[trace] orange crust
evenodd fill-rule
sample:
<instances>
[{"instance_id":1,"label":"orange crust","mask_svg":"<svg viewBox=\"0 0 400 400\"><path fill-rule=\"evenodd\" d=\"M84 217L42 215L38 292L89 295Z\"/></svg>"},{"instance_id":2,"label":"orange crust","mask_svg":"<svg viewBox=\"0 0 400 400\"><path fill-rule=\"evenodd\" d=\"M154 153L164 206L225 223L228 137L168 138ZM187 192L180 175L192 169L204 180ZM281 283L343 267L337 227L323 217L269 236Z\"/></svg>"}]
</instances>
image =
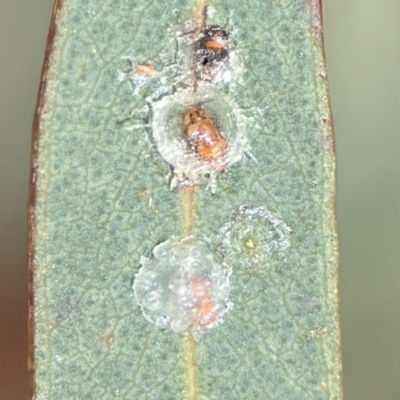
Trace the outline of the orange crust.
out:
<instances>
[{"instance_id":1,"label":"orange crust","mask_svg":"<svg viewBox=\"0 0 400 400\"><path fill-rule=\"evenodd\" d=\"M155 67L153 65L149 64L138 64L136 68L136 73L139 75L150 78L151 77L153 77L157 71Z\"/></svg>"},{"instance_id":2,"label":"orange crust","mask_svg":"<svg viewBox=\"0 0 400 400\"><path fill-rule=\"evenodd\" d=\"M216 40L210 39L208 40L206 40L204 44L207 49L217 50L221 50L226 49L226 46L222 43Z\"/></svg>"}]
</instances>

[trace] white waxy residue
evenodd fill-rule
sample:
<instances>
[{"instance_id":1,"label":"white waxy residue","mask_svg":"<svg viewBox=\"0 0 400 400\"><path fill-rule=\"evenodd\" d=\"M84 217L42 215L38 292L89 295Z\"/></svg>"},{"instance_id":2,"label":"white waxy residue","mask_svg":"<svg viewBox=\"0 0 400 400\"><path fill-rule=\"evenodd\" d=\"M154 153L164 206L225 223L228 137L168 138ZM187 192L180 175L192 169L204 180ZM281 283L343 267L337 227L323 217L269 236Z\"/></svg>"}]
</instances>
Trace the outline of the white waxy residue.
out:
<instances>
[{"instance_id":1,"label":"white waxy residue","mask_svg":"<svg viewBox=\"0 0 400 400\"><path fill-rule=\"evenodd\" d=\"M141 308L146 319L162 328L169 328L176 332L198 332L210 330L222 321L223 316L229 309L231 305L228 299L231 291L230 276L230 270L222 264L216 262L213 256L204 245L186 239L179 242L168 240L156 246L150 257L141 256L141 267L135 278L133 286L134 296Z\"/></svg>"}]
</instances>

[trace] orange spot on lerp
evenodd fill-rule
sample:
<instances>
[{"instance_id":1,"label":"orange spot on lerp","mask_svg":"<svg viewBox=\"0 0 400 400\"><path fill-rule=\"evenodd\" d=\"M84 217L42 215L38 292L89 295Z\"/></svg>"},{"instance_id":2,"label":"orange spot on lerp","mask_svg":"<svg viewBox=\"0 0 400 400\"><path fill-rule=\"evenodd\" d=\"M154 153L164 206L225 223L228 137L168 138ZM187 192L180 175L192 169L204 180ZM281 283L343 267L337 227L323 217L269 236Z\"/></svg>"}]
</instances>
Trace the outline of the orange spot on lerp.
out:
<instances>
[{"instance_id":1,"label":"orange spot on lerp","mask_svg":"<svg viewBox=\"0 0 400 400\"><path fill-rule=\"evenodd\" d=\"M149 64L138 64L136 68L136 73L144 77L148 77L149 78L154 76L156 72L157 72L155 67L153 65Z\"/></svg>"},{"instance_id":2,"label":"orange spot on lerp","mask_svg":"<svg viewBox=\"0 0 400 400\"><path fill-rule=\"evenodd\" d=\"M205 46L207 49L216 50L222 50L226 48L225 44L216 40L215 40L210 39L205 41Z\"/></svg>"},{"instance_id":3,"label":"orange spot on lerp","mask_svg":"<svg viewBox=\"0 0 400 400\"><path fill-rule=\"evenodd\" d=\"M198 304L198 312L193 324L206 327L214 322L217 317L217 313L215 309L213 301L211 298L211 285L209 280L205 279L197 278L193 278L190 282L190 291L192 299Z\"/></svg>"}]
</instances>

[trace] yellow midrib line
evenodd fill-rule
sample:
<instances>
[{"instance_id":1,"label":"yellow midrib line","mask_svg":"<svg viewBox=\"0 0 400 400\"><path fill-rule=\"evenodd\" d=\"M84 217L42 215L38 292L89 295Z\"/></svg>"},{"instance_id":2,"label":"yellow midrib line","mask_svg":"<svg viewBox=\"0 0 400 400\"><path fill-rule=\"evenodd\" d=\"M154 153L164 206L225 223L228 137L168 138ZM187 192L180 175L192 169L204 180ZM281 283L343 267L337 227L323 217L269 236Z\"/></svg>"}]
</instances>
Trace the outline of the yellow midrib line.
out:
<instances>
[{"instance_id":1,"label":"yellow midrib line","mask_svg":"<svg viewBox=\"0 0 400 400\"><path fill-rule=\"evenodd\" d=\"M184 355L186 366L187 396L187 400L198 400L197 372L196 355L196 343L192 333L188 333L184 336L183 343ZM183 229L184 237L188 237L192 235L194 221L195 205L195 191L194 187L190 187L183 189L182 203L184 218L184 224ZM197 22L197 27L198 33L205 26L206 8L208 4L208 0L197 0L193 13L194 20ZM194 91L196 91L196 83L194 86Z\"/></svg>"},{"instance_id":2,"label":"yellow midrib line","mask_svg":"<svg viewBox=\"0 0 400 400\"><path fill-rule=\"evenodd\" d=\"M192 234L194 219L195 197L195 191L193 187L189 187L184 189L182 195L182 205L184 218L184 222L183 231L184 237L188 237Z\"/></svg>"},{"instance_id":3,"label":"yellow midrib line","mask_svg":"<svg viewBox=\"0 0 400 400\"><path fill-rule=\"evenodd\" d=\"M198 400L197 375L197 368L195 351L196 349L196 343L192 334L188 333L183 340L184 352L186 364L186 369L187 377L186 375L187 385L187 400Z\"/></svg>"},{"instance_id":4,"label":"yellow midrib line","mask_svg":"<svg viewBox=\"0 0 400 400\"><path fill-rule=\"evenodd\" d=\"M198 396L197 381L196 348L196 344L193 336L191 333L187 333L183 339L183 343L184 357L186 365L187 396L187 400L197 400ZM193 229L195 206L195 191L194 187L183 188L182 195L182 204L184 219L183 229L184 233L184 237L189 237L192 233Z\"/></svg>"},{"instance_id":5,"label":"yellow midrib line","mask_svg":"<svg viewBox=\"0 0 400 400\"><path fill-rule=\"evenodd\" d=\"M205 15L207 4L208 6L208 0L197 0L196 3L195 7L193 11L193 17L197 24L198 31L200 31L203 27L205 23L205 19L206 15Z\"/></svg>"}]
</instances>

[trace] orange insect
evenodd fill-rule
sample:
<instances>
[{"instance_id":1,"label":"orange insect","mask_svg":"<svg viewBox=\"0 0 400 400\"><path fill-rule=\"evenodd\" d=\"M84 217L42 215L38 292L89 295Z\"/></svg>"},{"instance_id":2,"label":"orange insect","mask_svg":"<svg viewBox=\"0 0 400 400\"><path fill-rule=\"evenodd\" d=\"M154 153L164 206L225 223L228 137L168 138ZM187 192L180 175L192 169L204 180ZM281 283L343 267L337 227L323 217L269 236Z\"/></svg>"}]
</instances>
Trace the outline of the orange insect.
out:
<instances>
[{"instance_id":1,"label":"orange insect","mask_svg":"<svg viewBox=\"0 0 400 400\"><path fill-rule=\"evenodd\" d=\"M184 124L186 128L186 134L189 141L199 156L204 161L214 161L224 156L227 148L227 141L222 137L213 121L209 117L206 111L197 107L191 107L186 113L184 119Z\"/></svg>"},{"instance_id":2,"label":"orange insect","mask_svg":"<svg viewBox=\"0 0 400 400\"><path fill-rule=\"evenodd\" d=\"M193 278L190 282L190 291L192 299L197 303L199 307L199 311L194 321L194 325L200 325L206 327L213 323L217 317L217 312L215 309L213 301L211 297L211 286L209 281L199 278Z\"/></svg>"},{"instance_id":3,"label":"orange insect","mask_svg":"<svg viewBox=\"0 0 400 400\"><path fill-rule=\"evenodd\" d=\"M156 72L156 68L153 65L149 64L138 64L136 68L136 73L141 76L148 78L153 77L157 71Z\"/></svg>"},{"instance_id":4,"label":"orange insect","mask_svg":"<svg viewBox=\"0 0 400 400\"><path fill-rule=\"evenodd\" d=\"M208 39L204 41L204 43L205 47L210 50L224 50L226 49L226 45L218 40Z\"/></svg>"}]
</instances>

